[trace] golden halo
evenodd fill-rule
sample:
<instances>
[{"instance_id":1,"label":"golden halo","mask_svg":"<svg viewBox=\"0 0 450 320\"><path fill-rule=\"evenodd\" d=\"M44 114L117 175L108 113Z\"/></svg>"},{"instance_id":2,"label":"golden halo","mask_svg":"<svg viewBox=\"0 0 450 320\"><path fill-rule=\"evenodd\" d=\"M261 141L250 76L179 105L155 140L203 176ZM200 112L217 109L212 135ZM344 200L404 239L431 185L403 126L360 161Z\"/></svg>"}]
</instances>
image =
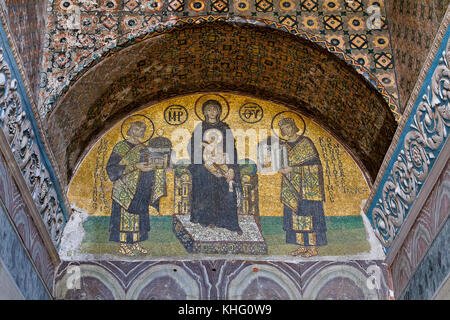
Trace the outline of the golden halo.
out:
<instances>
[{"instance_id":1,"label":"golden halo","mask_svg":"<svg viewBox=\"0 0 450 320\"><path fill-rule=\"evenodd\" d=\"M143 141L141 141L141 143L145 143L151 139L153 135L155 130L154 125L151 119L145 116L140 114L136 114L129 117L122 122L121 129L121 134L124 140L128 140L127 133L132 123L137 122L144 122L146 125Z\"/></svg>"},{"instance_id":2,"label":"golden halo","mask_svg":"<svg viewBox=\"0 0 450 320\"><path fill-rule=\"evenodd\" d=\"M209 100L215 100L219 102L222 107L222 109L220 117L220 121L224 121L228 116L230 111L230 107L228 101L222 96L218 94L204 94L206 95L202 95L199 99L198 98L195 104L195 113L198 118L203 121L205 121L202 110L203 104L204 103Z\"/></svg>"},{"instance_id":3,"label":"golden halo","mask_svg":"<svg viewBox=\"0 0 450 320\"><path fill-rule=\"evenodd\" d=\"M281 137L276 133L281 133L281 130L278 124L278 123L281 118L281 117L288 118L292 118L299 129L297 133L298 137L303 136L306 130L306 124L302 116L298 113L294 111L282 111L275 115L272 120L271 127L273 134L279 138L281 140L286 141L288 140Z\"/></svg>"}]
</instances>

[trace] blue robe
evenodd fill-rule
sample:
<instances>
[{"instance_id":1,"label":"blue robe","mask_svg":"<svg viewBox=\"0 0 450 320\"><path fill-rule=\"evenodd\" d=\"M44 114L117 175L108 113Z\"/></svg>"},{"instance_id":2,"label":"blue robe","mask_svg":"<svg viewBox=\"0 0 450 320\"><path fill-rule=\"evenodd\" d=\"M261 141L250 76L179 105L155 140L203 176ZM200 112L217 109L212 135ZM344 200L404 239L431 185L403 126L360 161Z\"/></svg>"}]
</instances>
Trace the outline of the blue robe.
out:
<instances>
[{"instance_id":1,"label":"blue robe","mask_svg":"<svg viewBox=\"0 0 450 320\"><path fill-rule=\"evenodd\" d=\"M222 133L223 139L223 152L226 152L227 139L226 130L230 129L228 125L220 121L214 124L203 121L200 128L199 124L195 129L189 145L191 160L190 170L192 174L192 205L191 222L198 223L204 226L212 225L237 232L241 231L238 221L237 196L237 190L241 190L239 167L237 164L237 153L233 136L228 136L234 141L229 141L233 147L228 153L230 158L235 160L231 163L227 164L228 168L232 168L235 174L234 181L233 192L229 192L229 185L225 177L217 177L208 170L203 163L203 157L201 157L201 164L194 164L194 157L195 151L201 151L202 155L204 151L204 146L198 146L194 149L194 137L198 134L203 142L203 136L206 130L211 129L217 129Z\"/></svg>"}]
</instances>

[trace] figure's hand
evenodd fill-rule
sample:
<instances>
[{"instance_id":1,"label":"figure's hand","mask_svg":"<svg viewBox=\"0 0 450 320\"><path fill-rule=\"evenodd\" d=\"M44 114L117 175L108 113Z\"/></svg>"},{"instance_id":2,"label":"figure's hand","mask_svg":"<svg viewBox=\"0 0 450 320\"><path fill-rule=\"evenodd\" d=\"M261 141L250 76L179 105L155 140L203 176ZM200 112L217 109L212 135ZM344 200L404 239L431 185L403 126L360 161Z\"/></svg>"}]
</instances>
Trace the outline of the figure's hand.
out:
<instances>
[{"instance_id":1,"label":"figure's hand","mask_svg":"<svg viewBox=\"0 0 450 320\"><path fill-rule=\"evenodd\" d=\"M280 169L279 172L283 174L288 174L292 172L293 170L293 168L291 167L284 167Z\"/></svg>"},{"instance_id":2,"label":"figure's hand","mask_svg":"<svg viewBox=\"0 0 450 320\"><path fill-rule=\"evenodd\" d=\"M174 169L170 167L167 167L166 170L166 172L172 172Z\"/></svg>"},{"instance_id":3,"label":"figure's hand","mask_svg":"<svg viewBox=\"0 0 450 320\"><path fill-rule=\"evenodd\" d=\"M145 162L140 162L142 163L137 163L136 166L140 171L147 172L153 170L153 166L148 164Z\"/></svg>"},{"instance_id":4,"label":"figure's hand","mask_svg":"<svg viewBox=\"0 0 450 320\"><path fill-rule=\"evenodd\" d=\"M235 176L234 171L233 169L229 169L225 175L225 177L227 181L228 182L229 182L233 181L234 177Z\"/></svg>"}]
</instances>

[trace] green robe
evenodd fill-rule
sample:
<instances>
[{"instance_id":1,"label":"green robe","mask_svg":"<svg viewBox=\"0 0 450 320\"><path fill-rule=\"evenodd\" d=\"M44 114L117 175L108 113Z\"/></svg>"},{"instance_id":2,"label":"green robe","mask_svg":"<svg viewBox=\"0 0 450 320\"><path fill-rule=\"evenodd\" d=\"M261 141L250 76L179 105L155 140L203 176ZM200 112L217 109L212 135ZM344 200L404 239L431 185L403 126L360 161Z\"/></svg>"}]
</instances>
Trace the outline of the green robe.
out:
<instances>
[{"instance_id":1,"label":"green robe","mask_svg":"<svg viewBox=\"0 0 450 320\"><path fill-rule=\"evenodd\" d=\"M286 175L283 175L281 189L281 201L284 205L284 219L283 228L286 232L286 242L306 246L318 246L327 244L325 219L323 205L325 198L322 167L318 153L311 139L304 137L300 137L294 142L286 142L287 160L289 167L293 168L292 172Z\"/></svg>"},{"instance_id":2,"label":"green robe","mask_svg":"<svg viewBox=\"0 0 450 320\"><path fill-rule=\"evenodd\" d=\"M106 168L110 180L113 181L112 200L112 206L110 224L110 241L132 243L146 240L150 229L149 212L149 205L159 211L159 199L166 194L166 181L165 172L162 168L145 172L140 171L136 166L137 163L144 161L144 157L145 145L134 145L127 141L121 141L114 146Z\"/></svg>"}]
</instances>

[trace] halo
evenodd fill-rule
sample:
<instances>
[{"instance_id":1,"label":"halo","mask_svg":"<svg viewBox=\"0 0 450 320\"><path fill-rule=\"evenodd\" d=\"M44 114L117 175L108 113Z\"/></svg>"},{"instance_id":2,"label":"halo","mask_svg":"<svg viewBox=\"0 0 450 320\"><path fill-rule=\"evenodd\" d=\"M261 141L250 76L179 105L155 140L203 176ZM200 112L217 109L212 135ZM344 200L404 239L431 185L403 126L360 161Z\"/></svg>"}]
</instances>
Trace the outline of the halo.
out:
<instances>
[{"instance_id":1,"label":"halo","mask_svg":"<svg viewBox=\"0 0 450 320\"><path fill-rule=\"evenodd\" d=\"M203 121L205 121L204 117L200 116L202 115L202 109L203 103L204 103L209 100L214 100L218 101L221 105L222 107L222 111L220 121L224 121L228 116L230 111L230 107L228 101L222 96L218 94L205 94L198 98L195 104L195 113L198 118ZM226 108L226 113L225 111Z\"/></svg>"},{"instance_id":2,"label":"halo","mask_svg":"<svg viewBox=\"0 0 450 320\"><path fill-rule=\"evenodd\" d=\"M126 134L132 123L137 121L144 122L146 125L144 136L145 141L142 141L142 143L148 142L153 136L155 129L154 125L151 119L143 115L139 114L135 115L133 115L124 120L121 125L121 134L124 140L128 140Z\"/></svg>"},{"instance_id":3,"label":"halo","mask_svg":"<svg viewBox=\"0 0 450 320\"><path fill-rule=\"evenodd\" d=\"M306 124L302 116L298 113L294 111L282 111L275 115L272 120L271 125L271 129L274 135L276 136L281 140L286 141L288 140L282 138L277 135L276 131L281 132L280 127L279 129L278 121L283 113L284 117L288 117L293 118L295 123L300 130L297 133L298 137L303 136L306 130ZM285 114L290 114L288 115Z\"/></svg>"}]
</instances>

